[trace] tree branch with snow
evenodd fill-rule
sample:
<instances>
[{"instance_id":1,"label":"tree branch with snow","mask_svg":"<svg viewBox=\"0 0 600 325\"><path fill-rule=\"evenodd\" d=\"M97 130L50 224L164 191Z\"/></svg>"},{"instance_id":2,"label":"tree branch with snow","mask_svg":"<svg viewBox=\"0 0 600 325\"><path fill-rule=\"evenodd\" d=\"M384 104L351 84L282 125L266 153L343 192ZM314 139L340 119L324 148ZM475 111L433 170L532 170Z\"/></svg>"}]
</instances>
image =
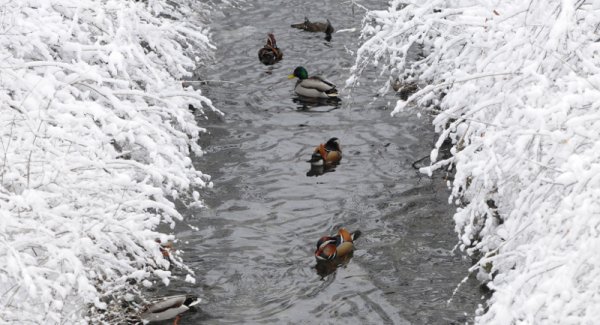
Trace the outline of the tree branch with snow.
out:
<instances>
[{"instance_id":1,"label":"tree branch with snow","mask_svg":"<svg viewBox=\"0 0 600 325\"><path fill-rule=\"evenodd\" d=\"M409 86L415 89L405 100L399 99L392 114L408 109L432 113L434 126L441 136L431 154L431 167L421 169L429 173L441 168L456 170L449 200L460 205L454 217L462 249L481 259L475 269L479 276L494 292L489 302L480 309L476 322L480 324L542 323L547 324L591 324L596 322L594 311L600 309L600 264L598 231L600 223L600 118L600 70L593 62L598 62L600 47L597 33L600 23L599 4L583 1L520 1L486 2L466 0L392 1L388 10L369 12L364 20L363 43L352 71L358 76L373 60L390 79L385 91L393 85L398 89ZM445 141L451 141L452 160L438 162L438 151Z\"/></svg>"},{"instance_id":2,"label":"tree branch with snow","mask_svg":"<svg viewBox=\"0 0 600 325\"><path fill-rule=\"evenodd\" d=\"M189 155L203 153L197 142L202 130L187 107L216 110L201 91L183 87L180 80L190 77L198 62L208 59L212 49L206 28L198 23L191 4L154 0L144 2L93 0L76 1L64 0L37 1L8 1L0 6L4 18L0 27L0 88L0 210L0 322L57 324L62 323L93 323L110 318L111 296L137 283L147 286L158 280L168 284L170 262L163 258L158 240L165 242L173 237L155 231L160 223L173 223L182 218L171 200L180 198L192 203L198 199L196 189L211 185L209 176L194 168Z\"/></svg>"}]
</instances>

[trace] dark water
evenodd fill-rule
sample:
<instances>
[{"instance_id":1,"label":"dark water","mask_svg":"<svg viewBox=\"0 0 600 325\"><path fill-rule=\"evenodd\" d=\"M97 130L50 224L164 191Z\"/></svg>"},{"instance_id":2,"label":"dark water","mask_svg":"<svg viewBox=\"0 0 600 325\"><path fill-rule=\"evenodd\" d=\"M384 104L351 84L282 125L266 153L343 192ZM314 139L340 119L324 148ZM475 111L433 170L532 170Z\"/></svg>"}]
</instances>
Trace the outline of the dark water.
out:
<instances>
[{"instance_id":1,"label":"dark water","mask_svg":"<svg viewBox=\"0 0 600 325\"><path fill-rule=\"evenodd\" d=\"M199 312L186 314L180 324L409 324L455 324L469 322L481 296L477 282L472 279L463 284L451 303L447 303L457 285L466 274L471 262L452 250L457 241L452 219L453 207L448 205L445 183L441 176L430 178L419 176L411 166L412 162L428 154L435 137L428 117L418 118L412 113L390 117L389 103L395 103L395 96L375 97L382 80L376 80L377 70L367 72L358 89L343 89L358 45L359 30L364 11L342 1L259 1L223 8L223 13L215 14L212 26L213 38L218 48L215 62L199 72L201 79L229 81L225 83L212 82L200 88L226 116L199 117L200 123L210 131L201 138L207 154L194 161L199 169L213 176L214 188L201 191L207 207L185 211L186 220L175 229L185 262L196 272L197 283L192 285L174 281L164 294L189 292L204 298ZM337 231L340 226L362 230L363 235L356 243L357 250L349 264L323 279L315 272L314 248L318 237ZM306 107L295 101L294 82L285 77L298 65L305 66L310 74L320 74L337 84L343 98L341 106ZM306 177L312 148L334 136L340 138L345 156L336 170L319 177ZM290 28L289 24L303 21L304 16L323 21L328 17L337 30L356 29L348 32L335 33L330 43L323 36ZM264 43L267 32L273 32L284 55L283 61L269 68L258 61L257 52ZM385 8L386 2L360 2L370 8Z\"/></svg>"}]
</instances>

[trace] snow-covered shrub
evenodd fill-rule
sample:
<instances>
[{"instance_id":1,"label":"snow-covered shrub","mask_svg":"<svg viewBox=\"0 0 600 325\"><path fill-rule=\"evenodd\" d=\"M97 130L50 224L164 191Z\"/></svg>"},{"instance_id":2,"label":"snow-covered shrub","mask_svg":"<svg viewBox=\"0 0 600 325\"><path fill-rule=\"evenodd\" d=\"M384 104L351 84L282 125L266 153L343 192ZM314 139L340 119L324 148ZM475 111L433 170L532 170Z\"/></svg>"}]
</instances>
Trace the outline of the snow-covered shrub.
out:
<instances>
[{"instance_id":1,"label":"snow-covered shrub","mask_svg":"<svg viewBox=\"0 0 600 325\"><path fill-rule=\"evenodd\" d=\"M401 88L405 85L417 85L415 93L395 105L394 114L408 107L434 114L434 127L441 134L431 155L432 165L422 170L429 173L440 168L455 170L450 201L460 205L454 218L463 249L482 258L473 268L494 292L487 306L481 308L477 324L596 324L600 304L600 159L600 3L596 1L545 1L405 0L392 1L388 10L370 12L364 21L364 44L359 51L354 71L357 75L373 61L381 67L381 72ZM438 160L438 150L448 138L452 144L452 157ZM410 55L410 48L419 50L418 56Z\"/></svg>"},{"instance_id":2,"label":"snow-covered shrub","mask_svg":"<svg viewBox=\"0 0 600 325\"><path fill-rule=\"evenodd\" d=\"M105 315L87 313L90 307L102 312L111 300L106 298L135 282L147 286L157 279L169 283L169 262L162 257L156 238L165 241L171 238L154 230L160 222L172 223L181 217L169 199L180 197L188 202L198 201L198 194L192 189L211 185L209 177L193 167L189 154L203 154L196 141L201 131L187 105L212 109L210 101L195 90L183 87L181 82L211 50L207 32L188 5L164 0L18 0L0 4L0 191L0 323L64 324L96 322Z\"/></svg>"}]
</instances>

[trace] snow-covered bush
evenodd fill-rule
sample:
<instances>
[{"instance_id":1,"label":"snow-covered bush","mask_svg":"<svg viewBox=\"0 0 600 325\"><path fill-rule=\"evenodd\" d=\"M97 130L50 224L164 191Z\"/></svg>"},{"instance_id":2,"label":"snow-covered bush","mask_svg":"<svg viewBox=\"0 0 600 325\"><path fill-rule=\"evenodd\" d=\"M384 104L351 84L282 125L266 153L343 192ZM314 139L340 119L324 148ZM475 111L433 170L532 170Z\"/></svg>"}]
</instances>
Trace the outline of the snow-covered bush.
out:
<instances>
[{"instance_id":1,"label":"snow-covered bush","mask_svg":"<svg viewBox=\"0 0 600 325\"><path fill-rule=\"evenodd\" d=\"M437 169L454 169L451 202L460 204L455 219L463 249L482 259L473 268L494 292L487 306L482 307L476 321L481 324L596 324L600 304L600 159L600 2L579 0L545 1L406 0L392 1L388 10L370 12L365 19L363 42L353 71L358 74L373 61L381 67L381 74L399 89L410 86L416 91L405 100L398 100L393 113L412 108L432 114L434 124L440 136L431 155L432 165L422 170L429 173ZM438 152L444 141L452 141L451 157L438 160Z\"/></svg>"},{"instance_id":2,"label":"snow-covered bush","mask_svg":"<svg viewBox=\"0 0 600 325\"><path fill-rule=\"evenodd\" d=\"M19 0L0 3L0 146L0 323L64 324L97 322L108 314L88 314L90 308L101 311L109 305L111 295L134 283L149 285L158 278L167 284L170 276L168 261L162 257L156 238L166 242L171 236L158 233L155 229L160 222L172 223L181 217L169 199L180 198L193 203L199 196L193 189L211 185L209 177L193 167L189 154L203 154L196 141L201 131L187 105L212 109L210 101L195 90L183 87L181 82L211 50L207 32L200 24L190 5L163 0Z\"/></svg>"}]
</instances>

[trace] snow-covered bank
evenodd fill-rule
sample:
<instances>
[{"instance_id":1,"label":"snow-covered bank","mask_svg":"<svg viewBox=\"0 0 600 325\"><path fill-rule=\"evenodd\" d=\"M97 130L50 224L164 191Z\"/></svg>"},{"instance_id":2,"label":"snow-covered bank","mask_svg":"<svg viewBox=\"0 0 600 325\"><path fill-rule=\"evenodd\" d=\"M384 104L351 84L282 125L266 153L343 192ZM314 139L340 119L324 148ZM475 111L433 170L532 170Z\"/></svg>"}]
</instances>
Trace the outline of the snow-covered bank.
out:
<instances>
[{"instance_id":1,"label":"snow-covered bank","mask_svg":"<svg viewBox=\"0 0 600 325\"><path fill-rule=\"evenodd\" d=\"M156 279L169 282L168 262L163 258L155 239L168 240L167 236L154 231L160 222L171 223L181 218L169 198L183 198L187 201L197 201L199 196L191 189L211 185L209 177L194 169L189 154L202 154L197 142L200 129L187 105L212 109L211 102L197 91L182 87L181 80L212 50L207 34L194 15L195 8L162 0L141 1L83 0L29 0L4 2L0 7L2 14L0 45L0 145L0 323L71 324L98 321L84 318L90 305L103 310L112 293L118 292L133 282L148 285Z\"/></svg>"},{"instance_id":2,"label":"snow-covered bank","mask_svg":"<svg viewBox=\"0 0 600 325\"><path fill-rule=\"evenodd\" d=\"M482 259L472 270L495 291L487 306L483 306L475 322L482 324L594 324L600 309L600 147L600 28L600 6L597 2L575 1L525 1L513 0L498 2L464 0L448 1L444 0L416 1L392 1L388 10L370 12L366 17L364 30L365 42L358 54L354 73L374 62L380 66L383 78L398 82L399 89L418 89L406 101L398 100L394 113L409 108L435 115L434 124L441 137L431 155L433 163L425 172L437 169L454 169L455 173L450 201L460 205L454 218L463 248ZM452 158L438 161L438 150L446 139L452 140ZM390 88L387 81L382 91Z\"/></svg>"}]
</instances>

